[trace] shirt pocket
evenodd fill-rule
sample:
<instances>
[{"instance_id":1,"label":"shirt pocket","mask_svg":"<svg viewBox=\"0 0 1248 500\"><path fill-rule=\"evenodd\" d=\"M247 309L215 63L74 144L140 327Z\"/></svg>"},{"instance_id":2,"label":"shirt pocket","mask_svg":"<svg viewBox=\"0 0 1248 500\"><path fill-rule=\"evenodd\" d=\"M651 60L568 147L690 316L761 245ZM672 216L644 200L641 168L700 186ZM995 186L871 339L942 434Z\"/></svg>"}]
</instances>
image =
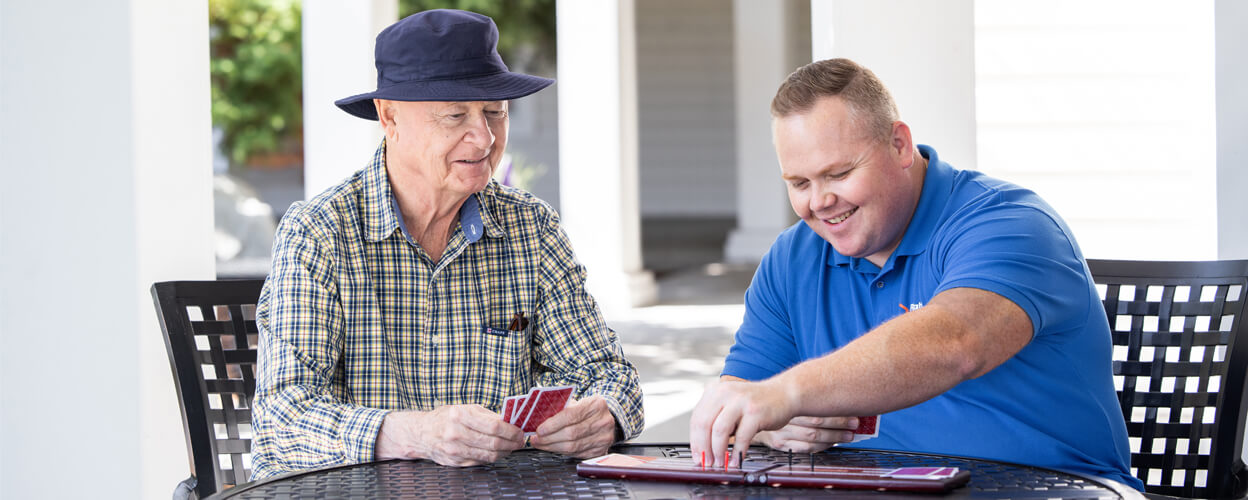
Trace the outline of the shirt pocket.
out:
<instances>
[{"instance_id":1,"label":"shirt pocket","mask_svg":"<svg viewBox=\"0 0 1248 500\"><path fill-rule=\"evenodd\" d=\"M513 248L513 240L484 240L485 245L478 243L474 249L478 304L482 324L477 326L472 346L480 373L476 374L475 387L483 389L479 403L498 411L506 397L527 392L533 383L532 346L537 320L534 307L536 302L536 267L525 248ZM521 328L511 329L513 318L517 313L525 315L528 324Z\"/></svg>"},{"instance_id":2,"label":"shirt pocket","mask_svg":"<svg viewBox=\"0 0 1248 500\"><path fill-rule=\"evenodd\" d=\"M481 385L487 389L486 399L483 403L495 410L501 409L502 402L506 397L526 392L532 384L531 368L529 347L533 324L530 320L528 327L520 330L508 330L511 316L491 315L490 322L481 330L477 346L482 357Z\"/></svg>"}]
</instances>

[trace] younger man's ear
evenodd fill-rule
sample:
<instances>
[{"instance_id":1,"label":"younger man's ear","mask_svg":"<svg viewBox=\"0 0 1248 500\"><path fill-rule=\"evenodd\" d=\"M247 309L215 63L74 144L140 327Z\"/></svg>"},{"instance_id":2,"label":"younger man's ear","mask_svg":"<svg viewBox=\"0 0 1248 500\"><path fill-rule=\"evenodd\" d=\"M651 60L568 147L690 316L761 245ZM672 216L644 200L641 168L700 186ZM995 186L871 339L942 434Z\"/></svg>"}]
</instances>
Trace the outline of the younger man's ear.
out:
<instances>
[{"instance_id":1,"label":"younger man's ear","mask_svg":"<svg viewBox=\"0 0 1248 500\"><path fill-rule=\"evenodd\" d=\"M895 121L892 125L892 132L890 142L892 148L892 152L900 157L908 157L913 155L914 146L912 141L911 132L907 124L901 121Z\"/></svg>"}]
</instances>

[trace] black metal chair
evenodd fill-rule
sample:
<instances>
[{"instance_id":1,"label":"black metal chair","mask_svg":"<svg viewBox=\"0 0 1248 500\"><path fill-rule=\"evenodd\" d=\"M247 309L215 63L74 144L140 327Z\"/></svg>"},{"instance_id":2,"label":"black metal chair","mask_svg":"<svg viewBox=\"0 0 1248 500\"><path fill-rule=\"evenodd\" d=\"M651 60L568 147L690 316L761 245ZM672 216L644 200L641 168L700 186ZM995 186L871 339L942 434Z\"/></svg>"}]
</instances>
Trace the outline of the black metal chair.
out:
<instances>
[{"instance_id":1,"label":"black metal chair","mask_svg":"<svg viewBox=\"0 0 1248 500\"><path fill-rule=\"evenodd\" d=\"M155 283L151 289L160 321L180 403L192 476L177 485L173 498L188 498L193 494L202 499L216 492L248 481L251 471L250 457L252 433L250 408L255 391L255 370L258 333L255 317L255 306L264 280L224 280L220 281L181 281Z\"/></svg>"},{"instance_id":2,"label":"black metal chair","mask_svg":"<svg viewBox=\"0 0 1248 500\"><path fill-rule=\"evenodd\" d=\"M1241 457L1248 401L1245 395L1248 372L1248 327L1243 320L1248 292L1248 260L1188 262L1088 260L1108 316L1114 344L1113 367L1115 382L1131 445L1131 472L1145 483L1147 493L1192 498L1242 498L1248 488L1248 473Z\"/></svg>"}]
</instances>

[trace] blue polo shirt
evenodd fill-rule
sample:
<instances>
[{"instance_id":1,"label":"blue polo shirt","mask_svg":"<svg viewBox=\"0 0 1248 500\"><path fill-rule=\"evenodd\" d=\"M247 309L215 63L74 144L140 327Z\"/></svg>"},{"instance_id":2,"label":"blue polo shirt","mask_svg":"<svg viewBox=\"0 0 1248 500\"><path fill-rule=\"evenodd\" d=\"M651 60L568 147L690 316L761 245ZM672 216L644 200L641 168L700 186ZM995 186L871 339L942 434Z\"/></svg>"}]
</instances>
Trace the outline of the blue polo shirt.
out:
<instances>
[{"instance_id":1,"label":"blue polo shirt","mask_svg":"<svg viewBox=\"0 0 1248 500\"><path fill-rule=\"evenodd\" d=\"M763 259L745 296L746 314L722 373L750 380L763 380L803 361L828 354L896 316L921 307L941 291L963 287L987 290L1009 299L1024 310L1033 324L1033 338L1017 355L985 375L966 381L929 401L882 416L879 437L859 443L862 447L948 454L1021 463L1106 477L1142 489L1142 482L1129 474L1129 451L1125 425L1112 382L1111 337L1101 301L1071 231L1051 207L1033 192L973 171L960 171L941 161L932 147L918 146L929 162L918 206L900 244L881 269L865 259L843 256L801 221L782 233Z\"/></svg>"}]
</instances>

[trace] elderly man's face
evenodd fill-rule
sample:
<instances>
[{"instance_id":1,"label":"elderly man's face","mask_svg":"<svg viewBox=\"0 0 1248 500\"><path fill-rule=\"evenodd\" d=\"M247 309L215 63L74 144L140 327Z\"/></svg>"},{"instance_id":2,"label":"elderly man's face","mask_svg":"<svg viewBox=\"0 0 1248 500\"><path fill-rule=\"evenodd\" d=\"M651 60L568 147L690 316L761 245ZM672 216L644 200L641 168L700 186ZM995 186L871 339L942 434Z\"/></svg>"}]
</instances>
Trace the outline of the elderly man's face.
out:
<instances>
[{"instance_id":1,"label":"elderly man's face","mask_svg":"<svg viewBox=\"0 0 1248 500\"><path fill-rule=\"evenodd\" d=\"M501 160L508 139L508 101L470 102L427 102L381 101L380 107L395 106L393 115L381 117L387 133L387 145L402 163L400 167L411 171L420 181L439 190L465 197L484 188Z\"/></svg>"},{"instance_id":2,"label":"elderly man's face","mask_svg":"<svg viewBox=\"0 0 1248 500\"><path fill-rule=\"evenodd\" d=\"M852 122L849 110L840 98L820 99L811 110L773 120L773 137L792 208L805 223L843 255L867 259L877 265L882 265L899 244L917 203L918 194L904 171L914 163L908 130L899 122L894 124L893 135L887 144L871 138Z\"/></svg>"}]
</instances>

